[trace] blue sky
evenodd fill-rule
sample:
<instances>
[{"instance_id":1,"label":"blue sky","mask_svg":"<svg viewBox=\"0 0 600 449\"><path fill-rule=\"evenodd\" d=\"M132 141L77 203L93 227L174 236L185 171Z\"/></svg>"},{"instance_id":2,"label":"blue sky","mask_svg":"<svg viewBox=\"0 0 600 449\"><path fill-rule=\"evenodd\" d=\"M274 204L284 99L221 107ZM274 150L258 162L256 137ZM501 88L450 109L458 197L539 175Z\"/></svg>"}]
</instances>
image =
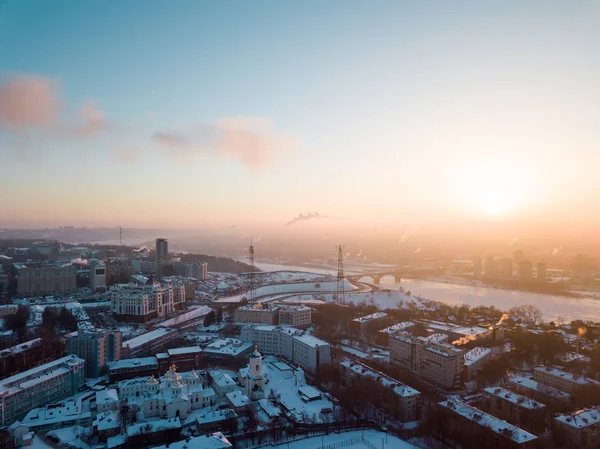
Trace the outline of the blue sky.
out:
<instances>
[{"instance_id":1,"label":"blue sky","mask_svg":"<svg viewBox=\"0 0 600 449\"><path fill-rule=\"evenodd\" d=\"M79 109L90 100L104 116L104 129L89 136L66 132L57 136L55 125L11 127L0 121L0 155L6 163L4 187L8 198L0 224L111 224L193 226L258 221L283 223L300 212L314 211L358 222L367 217L380 222L491 214L548 216L560 205L570 204L581 219L597 219L588 212L600 186L594 175L598 157L600 113L599 10L597 2L534 1L530 2L352 1L133 1L120 2L7 0L0 10L0 71L5 85L28 74L48 81L58 89L60 127L71 128L81 120ZM265 139L268 155L255 159L250 141L231 141L226 125ZM175 136L186 145L158 143L156 132ZM206 148L205 130L223 141ZM261 130L245 130L258 119Z\"/></svg>"}]
</instances>

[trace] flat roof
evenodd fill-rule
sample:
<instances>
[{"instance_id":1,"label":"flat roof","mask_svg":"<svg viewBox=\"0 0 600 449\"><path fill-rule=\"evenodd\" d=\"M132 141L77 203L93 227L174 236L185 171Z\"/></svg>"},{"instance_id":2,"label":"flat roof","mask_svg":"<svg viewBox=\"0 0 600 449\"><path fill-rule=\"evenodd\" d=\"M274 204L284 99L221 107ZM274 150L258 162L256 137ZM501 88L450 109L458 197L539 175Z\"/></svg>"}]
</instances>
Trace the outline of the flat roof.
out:
<instances>
[{"instance_id":1,"label":"flat roof","mask_svg":"<svg viewBox=\"0 0 600 449\"><path fill-rule=\"evenodd\" d=\"M501 387L489 387L484 389L485 392L512 403L520 407L530 409L540 409L546 406L539 402L506 389Z\"/></svg>"},{"instance_id":2,"label":"flat roof","mask_svg":"<svg viewBox=\"0 0 600 449\"><path fill-rule=\"evenodd\" d=\"M548 374L554 377L561 378L571 382L576 383L580 385L593 384L600 384L596 381L581 375L565 371L556 367L546 366L539 366L534 369L535 371Z\"/></svg>"},{"instance_id":3,"label":"flat roof","mask_svg":"<svg viewBox=\"0 0 600 449\"><path fill-rule=\"evenodd\" d=\"M466 366L470 366L488 355L492 354L492 349L490 348L477 347L472 349L464 354L465 364Z\"/></svg>"},{"instance_id":4,"label":"flat roof","mask_svg":"<svg viewBox=\"0 0 600 449\"><path fill-rule=\"evenodd\" d=\"M203 350L198 346L191 346L189 347L185 347L175 348L167 350L168 355L177 355L195 353L201 352Z\"/></svg>"},{"instance_id":5,"label":"flat roof","mask_svg":"<svg viewBox=\"0 0 600 449\"><path fill-rule=\"evenodd\" d=\"M142 357L144 358L139 358L123 359L116 361L108 363L109 371L123 369L127 368L144 367L158 367L158 363L156 357Z\"/></svg>"},{"instance_id":6,"label":"flat roof","mask_svg":"<svg viewBox=\"0 0 600 449\"><path fill-rule=\"evenodd\" d=\"M364 364L359 362L346 360L339 364L350 370L356 374L362 376L367 376L372 378L384 386L392 389L397 396L404 397L419 395L420 392L409 386L380 372L375 370Z\"/></svg>"},{"instance_id":7,"label":"flat roof","mask_svg":"<svg viewBox=\"0 0 600 449\"><path fill-rule=\"evenodd\" d=\"M84 360L75 355L70 355L36 367L31 369L4 379L0 380L0 387L10 388L22 380L35 375L41 376L44 371L54 368L56 370L60 368L60 365L71 362L72 363L81 363L85 362Z\"/></svg>"},{"instance_id":8,"label":"flat roof","mask_svg":"<svg viewBox=\"0 0 600 449\"><path fill-rule=\"evenodd\" d=\"M487 428L493 432L513 441L520 444L537 439L537 436L530 433L492 415L486 413L461 401L450 399L439 403L439 405L460 415L469 420L478 424L483 427Z\"/></svg>"},{"instance_id":9,"label":"flat roof","mask_svg":"<svg viewBox=\"0 0 600 449\"><path fill-rule=\"evenodd\" d=\"M387 313L383 312L375 312L375 313L361 317L356 318L352 321L362 323L377 319L383 318L387 317Z\"/></svg>"},{"instance_id":10,"label":"flat roof","mask_svg":"<svg viewBox=\"0 0 600 449\"><path fill-rule=\"evenodd\" d=\"M518 376L507 379L509 382L516 386L521 386L525 388L530 390L534 390L552 397L559 399L566 399L570 398L570 394L567 393L550 386L544 385L530 378Z\"/></svg>"},{"instance_id":11,"label":"flat roof","mask_svg":"<svg viewBox=\"0 0 600 449\"><path fill-rule=\"evenodd\" d=\"M378 332L387 333L389 333L388 334L397 332L413 326L415 325L415 323L410 321L404 321L406 322L401 322L394 325L381 330Z\"/></svg>"},{"instance_id":12,"label":"flat roof","mask_svg":"<svg viewBox=\"0 0 600 449\"><path fill-rule=\"evenodd\" d=\"M572 413L561 415L554 419L568 426L575 428L582 428L594 425L600 423L600 410L593 408L576 411Z\"/></svg>"},{"instance_id":13,"label":"flat roof","mask_svg":"<svg viewBox=\"0 0 600 449\"><path fill-rule=\"evenodd\" d=\"M149 342L171 333L175 332L175 330L163 328L159 328L154 330L138 336L126 341L122 343L122 347L126 347L133 348L141 346Z\"/></svg>"}]
</instances>

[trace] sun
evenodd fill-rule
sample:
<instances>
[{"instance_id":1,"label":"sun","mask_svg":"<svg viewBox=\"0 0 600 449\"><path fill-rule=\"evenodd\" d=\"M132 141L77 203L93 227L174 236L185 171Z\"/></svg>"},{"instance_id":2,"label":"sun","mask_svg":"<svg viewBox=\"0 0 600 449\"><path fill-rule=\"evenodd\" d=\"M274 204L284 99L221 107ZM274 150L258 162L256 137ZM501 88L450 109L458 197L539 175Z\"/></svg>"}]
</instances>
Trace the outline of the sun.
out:
<instances>
[{"instance_id":1,"label":"sun","mask_svg":"<svg viewBox=\"0 0 600 449\"><path fill-rule=\"evenodd\" d=\"M498 187L494 186L493 188L483 189L480 199L480 207L483 213L492 218L496 218L504 216L511 208L511 203L515 204L511 197L510 192L506 191L502 191L501 186Z\"/></svg>"}]
</instances>

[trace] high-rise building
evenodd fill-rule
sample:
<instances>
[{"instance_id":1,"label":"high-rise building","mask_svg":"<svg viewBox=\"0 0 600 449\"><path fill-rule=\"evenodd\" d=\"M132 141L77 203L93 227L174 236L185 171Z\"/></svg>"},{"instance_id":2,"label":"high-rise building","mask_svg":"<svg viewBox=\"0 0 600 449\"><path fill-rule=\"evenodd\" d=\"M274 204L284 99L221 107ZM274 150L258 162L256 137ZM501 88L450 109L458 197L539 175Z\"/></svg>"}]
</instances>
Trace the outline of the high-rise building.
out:
<instances>
[{"instance_id":1,"label":"high-rise building","mask_svg":"<svg viewBox=\"0 0 600 449\"><path fill-rule=\"evenodd\" d=\"M38 264L32 265L14 264L17 271L17 294L22 297L31 296L35 296L54 295L72 293L76 291L76 270L73 265L63 266L56 264Z\"/></svg>"},{"instance_id":2,"label":"high-rise building","mask_svg":"<svg viewBox=\"0 0 600 449\"><path fill-rule=\"evenodd\" d=\"M167 239L161 238L156 238L156 256L157 272L160 277L164 274L162 269L166 258L168 254L168 243Z\"/></svg>"},{"instance_id":3,"label":"high-rise building","mask_svg":"<svg viewBox=\"0 0 600 449\"><path fill-rule=\"evenodd\" d=\"M95 330L93 331L80 331L76 337L69 338L67 344L68 353L77 355L86 361L86 377L97 378L106 373L107 365L108 362L117 361L121 359L121 331Z\"/></svg>"},{"instance_id":4,"label":"high-rise building","mask_svg":"<svg viewBox=\"0 0 600 449\"><path fill-rule=\"evenodd\" d=\"M106 267L104 263L98 261L94 261L89 264L90 270L90 275L89 273L90 283L90 288L94 291L100 290L106 288Z\"/></svg>"},{"instance_id":5,"label":"high-rise building","mask_svg":"<svg viewBox=\"0 0 600 449\"><path fill-rule=\"evenodd\" d=\"M500 277L507 278L512 278L513 276L513 263L511 259L507 258L504 258L500 260L499 265L499 273Z\"/></svg>"},{"instance_id":6,"label":"high-rise building","mask_svg":"<svg viewBox=\"0 0 600 449\"><path fill-rule=\"evenodd\" d=\"M532 262L529 260L522 260L517 263L518 278L521 280L528 280L532 279Z\"/></svg>"},{"instance_id":7,"label":"high-rise building","mask_svg":"<svg viewBox=\"0 0 600 449\"><path fill-rule=\"evenodd\" d=\"M487 277L494 278L498 277L499 269L498 261L494 259L494 257L490 255L486 257L485 270L485 276Z\"/></svg>"},{"instance_id":8,"label":"high-rise building","mask_svg":"<svg viewBox=\"0 0 600 449\"><path fill-rule=\"evenodd\" d=\"M541 282L546 282L547 276L547 265L545 262L541 262L537 264L537 280Z\"/></svg>"},{"instance_id":9,"label":"high-rise building","mask_svg":"<svg viewBox=\"0 0 600 449\"><path fill-rule=\"evenodd\" d=\"M475 257L477 258L473 259L473 272L475 277L480 277L482 273L482 261L480 257Z\"/></svg>"},{"instance_id":10,"label":"high-rise building","mask_svg":"<svg viewBox=\"0 0 600 449\"><path fill-rule=\"evenodd\" d=\"M525 254L523 250L514 250L513 253L513 261L518 263L519 262L525 260Z\"/></svg>"}]
</instances>

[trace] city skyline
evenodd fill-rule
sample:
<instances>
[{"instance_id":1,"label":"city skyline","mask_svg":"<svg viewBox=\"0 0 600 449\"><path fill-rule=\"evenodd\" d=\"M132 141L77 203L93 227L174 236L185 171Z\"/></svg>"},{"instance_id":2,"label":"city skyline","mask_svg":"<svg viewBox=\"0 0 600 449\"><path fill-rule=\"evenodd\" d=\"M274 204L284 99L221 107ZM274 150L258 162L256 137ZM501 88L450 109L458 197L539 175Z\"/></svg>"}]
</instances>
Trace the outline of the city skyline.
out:
<instances>
[{"instance_id":1,"label":"city skyline","mask_svg":"<svg viewBox=\"0 0 600 449\"><path fill-rule=\"evenodd\" d=\"M533 2L522 4L463 2L456 6L432 2L225 3L219 2L128 2L124 5L62 1L47 4L7 1L0 10L0 150L3 161L4 201L0 227L44 227L66 225L190 228L211 226L258 225L282 226L295 221L386 227L401 223L481 222L492 218L524 223L559 222L592 227L599 219L600 183L595 173L600 157L597 147L600 135L599 30L600 9L595 2Z\"/></svg>"}]
</instances>

